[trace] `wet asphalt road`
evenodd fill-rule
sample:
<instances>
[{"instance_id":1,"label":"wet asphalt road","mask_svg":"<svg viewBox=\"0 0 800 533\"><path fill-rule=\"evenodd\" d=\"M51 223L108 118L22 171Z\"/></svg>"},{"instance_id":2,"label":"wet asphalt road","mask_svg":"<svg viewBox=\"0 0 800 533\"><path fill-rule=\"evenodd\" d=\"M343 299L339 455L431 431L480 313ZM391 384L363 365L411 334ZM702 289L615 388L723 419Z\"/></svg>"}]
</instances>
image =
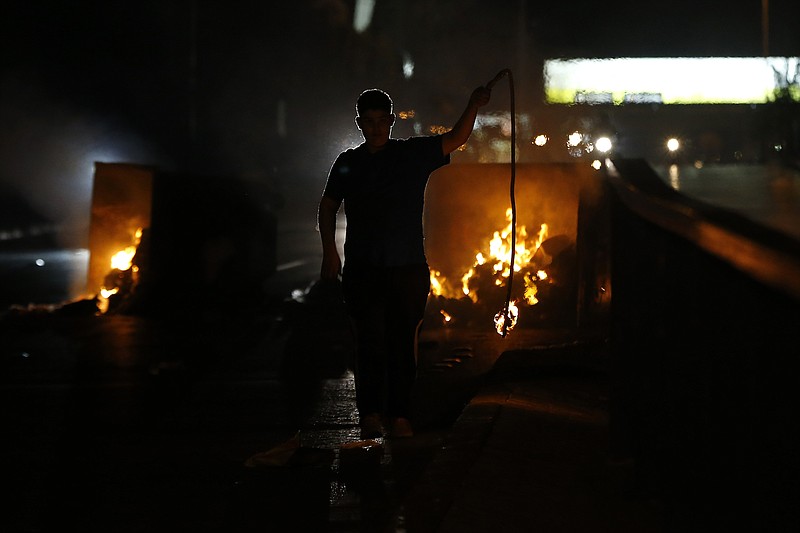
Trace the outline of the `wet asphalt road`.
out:
<instances>
[{"instance_id":1,"label":"wet asphalt road","mask_svg":"<svg viewBox=\"0 0 800 533\"><path fill-rule=\"evenodd\" d=\"M279 270L270 280L265 301L182 310L180 292L163 304L170 310L155 317L114 315L95 316L82 304L54 310L45 306L0 314L0 427L2 431L2 501L0 531L386 531L403 530L403 497L436 452L491 361L464 353L460 335L430 329L420 351L415 439L399 442L384 441L381 461L340 467L339 447L360 439L350 363L352 338L335 290L314 285L319 262L318 237L312 225L283 221ZM247 459L283 443L299 432L302 447L290 464L280 468L247 468ZM463 364L453 363L453 353L461 350ZM312 209L304 204L293 212L304 214Z\"/></svg>"},{"instance_id":2,"label":"wet asphalt road","mask_svg":"<svg viewBox=\"0 0 800 533\"><path fill-rule=\"evenodd\" d=\"M0 323L2 339L3 454L2 459L4 497L0 525L3 531L390 531L403 530L405 495L436 452L490 362L465 353L458 334L433 330L422 343L417 396L417 437L402 441L382 440L383 456L340 462L341 445L360 440L352 374L349 368L351 337L341 311L319 292L297 299L286 298L258 308L222 314L199 313L156 319L123 315L89 316L40 311L7 314ZM300 448L283 467L245 467L247 459L283 443L299 432ZM462 356L455 363L452 354L460 349Z\"/></svg>"}]
</instances>

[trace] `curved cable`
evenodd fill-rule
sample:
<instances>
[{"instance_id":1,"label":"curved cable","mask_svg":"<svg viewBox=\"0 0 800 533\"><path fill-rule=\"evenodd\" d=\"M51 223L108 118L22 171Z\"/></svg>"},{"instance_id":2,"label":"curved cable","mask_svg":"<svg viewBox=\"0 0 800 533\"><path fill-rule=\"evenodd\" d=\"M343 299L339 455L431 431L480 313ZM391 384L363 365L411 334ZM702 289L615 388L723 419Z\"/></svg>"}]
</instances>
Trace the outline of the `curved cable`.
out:
<instances>
[{"instance_id":1,"label":"curved cable","mask_svg":"<svg viewBox=\"0 0 800 533\"><path fill-rule=\"evenodd\" d=\"M515 193L516 169L516 126L515 103L515 94L513 82L513 76L510 69L503 69L485 86L490 90L503 76L507 75L509 80L510 100L511 130L511 166L510 189L510 201L512 213L511 228L511 246L509 275L507 283L507 293L505 303L503 310L503 322L501 336L505 337L508 331L508 327L511 321L511 314L510 310L515 262L516 248L516 223L517 219Z\"/></svg>"}]
</instances>

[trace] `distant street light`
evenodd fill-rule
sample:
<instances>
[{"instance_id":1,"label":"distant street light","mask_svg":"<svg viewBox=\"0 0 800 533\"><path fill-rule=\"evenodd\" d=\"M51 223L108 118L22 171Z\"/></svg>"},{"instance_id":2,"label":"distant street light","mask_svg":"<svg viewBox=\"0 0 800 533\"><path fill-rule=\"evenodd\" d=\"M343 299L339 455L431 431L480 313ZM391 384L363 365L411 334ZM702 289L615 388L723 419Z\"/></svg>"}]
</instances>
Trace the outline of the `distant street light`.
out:
<instances>
[{"instance_id":1,"label":"distant street light","mask_svg":"<svg viewBox=\"0 0 800 533\"><path fill-rule=\"evenodd\" d=\"M680 142L675 137L668 139L666 145L668 150L673 153L677 151L680 147Z\"/></svg>"},{"instance_id":2,"label":"distant street light","mask_svg":"<svg viewBox=\"0 0 800 533\"><path fill-rule=\"evenodd\" d=\"M612 149L612 141L607 137L601 137L596 140L595 146L600 153L606 153Z\"/></svg>"}]
</instances>

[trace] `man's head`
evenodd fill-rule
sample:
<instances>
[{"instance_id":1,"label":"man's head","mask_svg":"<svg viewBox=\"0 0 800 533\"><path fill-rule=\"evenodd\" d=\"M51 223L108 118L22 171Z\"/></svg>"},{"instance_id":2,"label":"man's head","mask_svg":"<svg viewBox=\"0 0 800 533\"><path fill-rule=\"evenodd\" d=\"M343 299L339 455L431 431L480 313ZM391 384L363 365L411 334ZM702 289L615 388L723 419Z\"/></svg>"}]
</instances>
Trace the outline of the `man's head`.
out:
<instances>
[{"instance_id":1,"label":"man's head","mask_svg":"<svg viewBox=\"0 0 800 533\"><path fill-rule=\"evenodd\" d=\"M378 89L367 89L361 93L356 102L356 108L357 116L361 116L366 110L377 110L385 112L387 114L392 114L393 110L393 103L390 97L385 91Z\"/></svg>"},{"instance_id":2,"label":"man's head","mask_svg":"<svg viewBox=\"0 0 800 533\"><path fill-rule=\"evenodd\" d=\"M368 89L361 93L356 103L357 115L355 121L361 131L368 149L373 152L381 149L388 141L395 118L393 112L393 102L387 93L379 89Z\"/></svg>"}]
</instances>

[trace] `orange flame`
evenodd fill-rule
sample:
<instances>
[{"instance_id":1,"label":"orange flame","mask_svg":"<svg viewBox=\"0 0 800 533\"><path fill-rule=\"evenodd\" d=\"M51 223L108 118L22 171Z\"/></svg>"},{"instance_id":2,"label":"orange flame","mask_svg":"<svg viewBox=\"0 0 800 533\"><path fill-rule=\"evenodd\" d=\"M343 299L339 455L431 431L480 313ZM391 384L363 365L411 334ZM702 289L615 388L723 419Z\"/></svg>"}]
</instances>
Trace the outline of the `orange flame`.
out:
<instances>
[{"instance_id":1,"label":"orange flame","mask_svg":"<svg viewBox=\"0 0 800 533\"><path fill-rule=\"evenodd\" d=\"M508 223L504 229L495 232L488 245L489 249L486 255L482 252L477 252L474 265L462 278L462 290L473 302L477 302L477 296L469 287L469 281L476 273L475 267L493 263L492 269L496 276L495 284L500 287L510 275L511 261L512 210L510 208L505 212ZM527 267L547 236L548 230L547 224L542 224L532 247L528 247L526 240L528 236L526 226L519 226L516 237L515 247L514 272L520 272L523 268Z\"/></svg>"},{"instance_id":2,"label":"orange flame","mask_svg":"<svg viewBox=\"0 0 800 533\"><path fill-rule=\"evenodd\" d=\"M516 304L516 301L510 301L508 307L508 318L510 321L507 327L505 327L505 331L507 332L512 330L516 324L519 314L519 310ZM494 320L495 327L498 334L503 335L507 317L503 309L495 315Z\"/></svg>"},{"instance_id":3,"label":"orange flame","mask_svg":"<svg viewBox=\"0 0 800 533\"><path fill-rule=\"evenodd\" d=\"M132 238L133 243L112 255L110 262L110 266L112 270L126 271L132 269L133 274L137 272L138 268L132 264L132 261L142 237L143 228L139 227L135 231ZM101 312L105 312L108 308L109 303L108 300L111 296L119 292L119 287L113 287L109 288L104 286L99 290L99 305Z\"/></svg>"},{"instance_id":4,"label":"orange flame","mask_svg":"<svg viewBox=\"0 0 800 533\"><path fill-rule=\"evenodd\" d=\"M460 280L460 291L452 288L449 280L436 270L431 270L431 280L432 294L455 299L466 297L476 304L479 299L475 288L471 282L481 272L490 272L495 286L500 287L506 284L511 272L511 242L513 226L513 211L509 208L505 212L507 223L504 228L494 232L485 249L476 253L473 265L463 275ZM513 269L515 273L534 267L532 263L542 243L548 237L548 225L542 223L532 242L524 225L518 226L515 238ZM524 290L522 298L525 304L531 306L538 303L536 282L547 279L547 273L541 269L536 272L524 272ZM519 313L518 301L509 302L510 323L506 330L510 330L516 324ZM502 334L505 317L502 310L495 317L495 323L498 333Z\"/></svg>"}]
</instances>

